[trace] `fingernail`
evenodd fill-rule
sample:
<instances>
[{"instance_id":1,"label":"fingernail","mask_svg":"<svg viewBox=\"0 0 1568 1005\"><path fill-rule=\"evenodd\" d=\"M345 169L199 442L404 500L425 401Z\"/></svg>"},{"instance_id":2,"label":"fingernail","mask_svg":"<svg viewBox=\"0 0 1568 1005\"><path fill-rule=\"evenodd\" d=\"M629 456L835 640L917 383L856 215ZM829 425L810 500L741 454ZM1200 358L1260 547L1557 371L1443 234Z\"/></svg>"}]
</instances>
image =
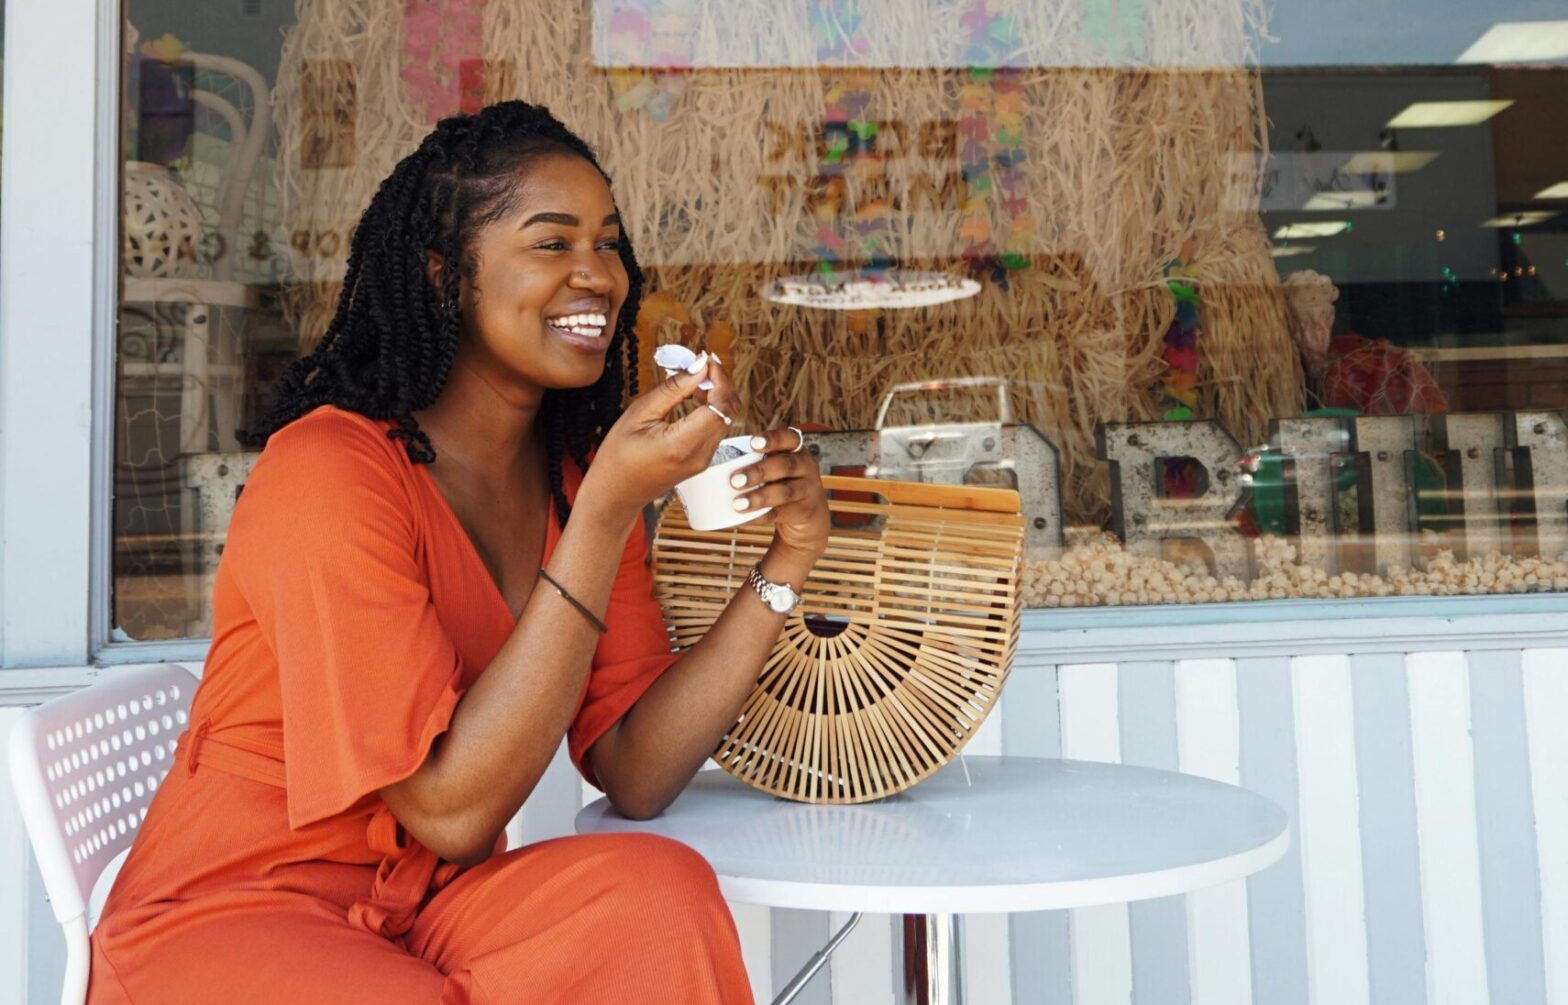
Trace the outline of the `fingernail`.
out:
<instances>
[{"instance_id":1,"label":"fingernail","mask_svg":"<svg viewBox=\"0 0 1568 1005\"><path fill-rule=\"evenodd\" d=\"M767 441L765 437L758 435L752 437L750 444L752 449L759 452L767 447Z\"/></svg>"},{"instance_id":2,"label":"fingernail","mask_svg":"<svg viewBox=\"0 0 1568 1005\"><path fill-rule=\"evenodd\" d=\"M736 498L733 504L735 510L745 512L750 506L750 500L746 497Z\"/></svg>"},{"instance_id":3,"label":"fingernail","mask_svg":"<svg viewBox=\"0 0 1568 1005\"><path fill-rule=\"evenodd\" d=\"M687 369L687 373L692 374L697 374L702 372L705 368L707 364L707 353L703 351Z\"/></svg>"},{"instance_id":4,"label":"fingernail","mask_svg":"<svg viewBox=\"0 0 1568 1005\"><path fill-rule=\"evenodd\" d=\"M744 487L746 483L746 474L738 473L732 476L730 480L731 486L738 489Z\"/></svg>"}]
</instances>

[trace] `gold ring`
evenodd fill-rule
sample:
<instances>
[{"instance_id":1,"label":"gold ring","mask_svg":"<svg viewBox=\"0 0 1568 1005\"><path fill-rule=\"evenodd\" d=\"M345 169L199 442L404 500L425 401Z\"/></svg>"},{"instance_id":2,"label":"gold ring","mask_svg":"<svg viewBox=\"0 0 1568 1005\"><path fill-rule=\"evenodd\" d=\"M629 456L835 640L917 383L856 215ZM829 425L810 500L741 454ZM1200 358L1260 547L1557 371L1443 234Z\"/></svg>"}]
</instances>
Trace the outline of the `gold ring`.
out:
<instances>
[{"instance_id":1,"label":"gold ring","mask_svg":"<svg viewBox=\"0 0 1568 1005\"><path fill-rule=\"evenodd\" d=\"M721 410L712 403L707 403L705 407L721 419L727 427L731 425L733 420Z\"/></svg>"},{"instance_id":2,"label":"gold ring","mask_svg":"<svg viewBox=\"0 0 1568 1005\"><path fill-rule=\"evenodd\" d=\"M805 446L805 437L803 431L796 427L790 426L789 429L797 434L799 442L796 448L793 448L792 453L799 453Z\"/></svg>"}]
</instances>

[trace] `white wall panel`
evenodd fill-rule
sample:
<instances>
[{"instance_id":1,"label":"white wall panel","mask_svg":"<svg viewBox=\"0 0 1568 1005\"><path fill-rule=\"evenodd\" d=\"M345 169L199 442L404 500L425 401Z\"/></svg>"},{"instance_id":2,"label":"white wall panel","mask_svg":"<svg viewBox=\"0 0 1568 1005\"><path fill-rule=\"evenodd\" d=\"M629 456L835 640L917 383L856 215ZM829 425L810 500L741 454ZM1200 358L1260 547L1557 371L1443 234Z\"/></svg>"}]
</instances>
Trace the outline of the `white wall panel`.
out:
<instances>
[{"instance_id":1,"label":"white wall panel","mask_svg":"<svg viewBox=\"0 0 1568 1005\"><path fill-rule=\"evenodd\" d=\"M1458 652L1411 653L1406 662L1410 706L1415 795L1426 943L1428 1000L1434 1005L1486 1005L1489 1001L1483 936L1479 857L1475 813L1474 766L1470 742L1470 705L1465 656Z\"/></svg>"},{"instance_id":2,"label":"white wall panel","mask_svg":"<svg viewBox=\"0 0 1568 1005\"><path fill-rule=\"evenodd\" d=\"M1540 867L1541 907L1548 1005L1568 1005L1568 648L1526 650L1522 657L1530 767L1535 784L1533 793Z\"/></svg>"},{"instance_id":3,"label":"white wall panel","mask_svg":"<svg viewBox=\"0 0 1568 1005\"><path fill-rule=\"evenodd\" d=\"M1343 656L1311 656L1292 660L1292 686L1298 754L1301 856L1304 877L1310 996L1311 1005L1369 1005L1369 989L1358 811L1358 796L1349 659Z\"/></svg>"},{"instance_id":4,"label":"white wall panel","mask_svg":"<svg viewBox=\"0 0 1568 1005\"><path fill-rule=\"evenodd\" d=\"M1235 663L1230 660L1184 660L1175 665L1176 712L1180 771L1235 785L1240 784L1240 726ZM1191 1001L1204 1005L1246 1005L1252 997L1248 903L1245 880L1187 895L1188 935Z\"/></svg>"},{"instance_id":5,"label":"white wall panel","mask_svg":"<svg viewBox=\"0 0 1568 1005\"><path fill-rule=\"evenodd\" d=\"M1121 1005L1132 1000L1131 931L1126 905L1113 904L1075 909L1069 912L1074 1005ZM1059 668L1062 749L1064 758L1118 763L1121 757L1120 746L1117 665L1112 663L1066 665Z\"/></svg>"}]
</instances>

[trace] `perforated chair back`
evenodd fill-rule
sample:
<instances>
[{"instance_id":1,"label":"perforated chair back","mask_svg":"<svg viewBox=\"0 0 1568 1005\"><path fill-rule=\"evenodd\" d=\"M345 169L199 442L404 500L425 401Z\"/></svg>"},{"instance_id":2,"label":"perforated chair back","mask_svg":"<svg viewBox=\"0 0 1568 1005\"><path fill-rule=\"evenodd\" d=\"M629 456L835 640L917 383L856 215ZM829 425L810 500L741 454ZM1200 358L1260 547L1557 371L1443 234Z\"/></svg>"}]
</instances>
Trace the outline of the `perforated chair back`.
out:
<instances>
[{"instance_id":1,"label":"perforated chair back","mask_svg":"<svg viewBox=\"0 0 1568 1005\"><path fill-rule=\"evenodd\" d=\"M57 921L64 927L67 945L67 970L62 1005L77 1005L85 1000L89 962L87 906L96 882L115 857L130 846L154 793L172 764L177 739L187 726L189 705L198 679L182 666L163 665L105 671L100 682L30 710L12 727L8 751L11 776L30 841Z\"/></svg>"}]
</instances>

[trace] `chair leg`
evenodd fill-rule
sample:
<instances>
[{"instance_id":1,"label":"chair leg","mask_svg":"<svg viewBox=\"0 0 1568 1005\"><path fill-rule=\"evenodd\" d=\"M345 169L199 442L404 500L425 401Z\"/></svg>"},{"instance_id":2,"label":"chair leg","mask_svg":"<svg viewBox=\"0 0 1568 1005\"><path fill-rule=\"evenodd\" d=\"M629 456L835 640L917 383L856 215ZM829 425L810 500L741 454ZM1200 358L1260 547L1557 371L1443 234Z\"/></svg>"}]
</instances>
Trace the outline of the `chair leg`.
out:
<instances>
[{"instance_id":1,"label":"chair leg","mask_svg":"<svg viewBox=\"0 0 1568 1005\"><path fill-rule=\"evenodd\" d=\"M66 965L60 1005L83 1005L86 999L91 961L90 941L85 915L80 915L62 923L65 937L67 953Z\"/></svg>"},{"instance_id":2,"label":"chair leg","mask_svg":"<svg viewBox=\"0 0 1568 1005\"><path fill-rule=\"evenodd\" d=\"M862 916L862 912L855 912L822 949L815 953L773 1001L771 1005L788 1005L828 960L831 954L858 923Z\"/></svg>"}]
</instances>

